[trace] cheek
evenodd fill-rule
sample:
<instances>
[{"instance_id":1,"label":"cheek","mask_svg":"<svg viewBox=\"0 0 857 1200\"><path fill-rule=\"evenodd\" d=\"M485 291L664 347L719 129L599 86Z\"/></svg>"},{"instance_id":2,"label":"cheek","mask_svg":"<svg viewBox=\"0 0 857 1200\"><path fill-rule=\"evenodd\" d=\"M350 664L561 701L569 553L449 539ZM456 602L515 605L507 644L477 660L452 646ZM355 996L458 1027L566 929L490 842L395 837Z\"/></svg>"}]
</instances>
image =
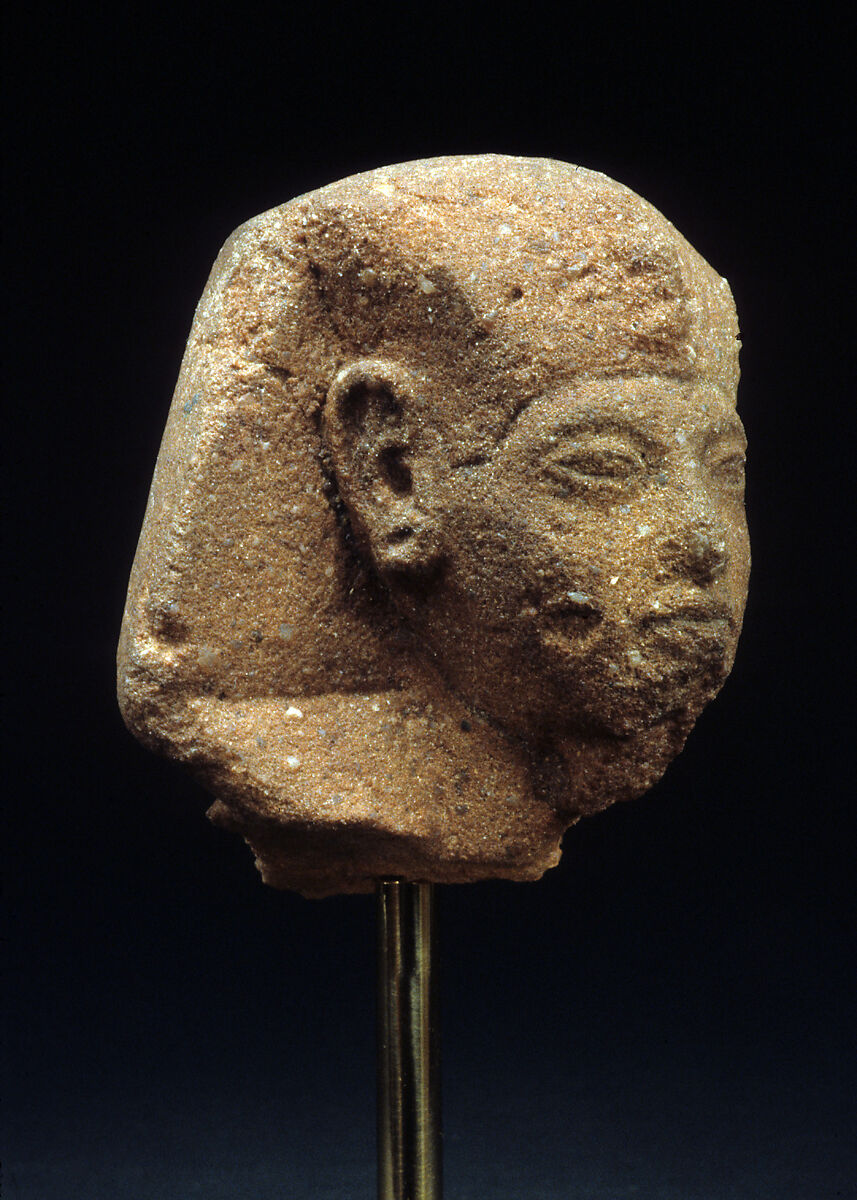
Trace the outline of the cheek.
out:
<instances>
[{"instance_id":1,"label":"cheek","mask_svg":"<svg viewBox=\"0 0 857 1200\"><path fill-rule=\"evenodd\" d=\"M556 578L561 584L580 585L576 590L585 590L584 584L601 589L614 575L624 576L629 544L633 540L627 524L626 514L611 511L605 507L568 504L544 514L533 532L533 543L537 548L530 557L539 559L547 579Z\"/></svg>"},{"instance_id":2,"label":"cheek","mask_svg":"<svg viewBox=\"0 0 857 1200\"><path fill-rule=\"evenodd\" d=\"M749 532L743 510L738 518L730 524L730 532L734 548L733 552L736 565L746 577L749 573L751 560Z\"/></svg>"},{"instance_id":3,"label":"cheek","mask_svg":"<svg viewBox=\"0 0 857 1200\"><path fill-rule=\"evenodd\" d=\"M745 592L749 576L751 559L749 535L743 503L723 503L718 506L718 515L721 527L724 531L728 554L728 565L726 577L731 583L736 593Z\"/></svg>"},{"instance_id":4,"label":"cheek","mask_svg":"<svg viewBox=\"0 0 857 1200\"><path fill-rule=\"evenodd\" d=\"M538 584L541 558L538 540L507 521L497 520L497 511L481 509L473 505L447 524L445 589L447 606L460 613L462 621L488 630L509 624L532 600L533 593Z\"/></svg>"},{"instance_id":5,"label":"cheek","mask_svg":"<svg viewBox=\"0 0 857 1200\"><path fill-rule=\"evenodd\" d=\"M562 591L578 591L603 574L602 556L593 552L594 544L581 529L565 520L552 522L546 521L519 523L509 531L507 543L509 550L509 573L517 588L537 593L547 599Z\"/></svg>"},{"instance_id":6,"label":"cheek","mask_svg":"<svg viewBox=\"0 0 857 1200\"><path fill-rule=\"evenodd\" d=\"M647 551L635 529L644 518L635 511L536 494L510 493L500 484L452 513L448 522L450 577L454 592L481 620L494 627L516 625L522 634L571 592L590 596L605 615L623 615ZM631 545L635 562L628 560Z\"/></svg>"}]
</instances>

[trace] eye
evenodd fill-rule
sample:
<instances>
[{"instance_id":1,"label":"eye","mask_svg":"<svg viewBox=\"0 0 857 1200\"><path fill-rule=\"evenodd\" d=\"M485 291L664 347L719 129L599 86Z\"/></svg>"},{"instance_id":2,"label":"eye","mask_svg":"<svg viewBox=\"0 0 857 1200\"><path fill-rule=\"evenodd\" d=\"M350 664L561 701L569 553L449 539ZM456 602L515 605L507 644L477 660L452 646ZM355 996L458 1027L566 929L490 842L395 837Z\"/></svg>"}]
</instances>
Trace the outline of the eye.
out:
<instances>
[{"instance_id":1,"label":"eye","mask_svg":"<svg viewBox=\"0 0 857 1200\"><path fill-rule=\"evenodd\" d=\"M592 440L576 444L567 443L548 457L544 464L544 471L551 480L570 490L590 489L602 487L615 488L630 484L644 473L646 465L641 453L628 445L609 441Z\"/></svg>"},{"instance_id":2,"label":"eye","mask_svg":"<svg viewBox=\"0 0 857 1200\"><path fill-rule=\"evenodd\" d=\"M711 465L712 474L719 480L729 487L740 488L744 486L744 479L745 457L743 453L735 453L715 461Z\"/></svg>"}]
</instances>

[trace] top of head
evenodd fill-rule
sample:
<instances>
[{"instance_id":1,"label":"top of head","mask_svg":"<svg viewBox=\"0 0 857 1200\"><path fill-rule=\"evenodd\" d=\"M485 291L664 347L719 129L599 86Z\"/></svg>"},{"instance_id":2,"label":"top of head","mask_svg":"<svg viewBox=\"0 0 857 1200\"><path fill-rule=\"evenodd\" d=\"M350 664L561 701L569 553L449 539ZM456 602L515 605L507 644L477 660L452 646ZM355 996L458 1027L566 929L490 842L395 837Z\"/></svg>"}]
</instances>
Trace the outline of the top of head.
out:
<instances>
[{"instance_id":1,"label":"top of head","mask_svg":"<svg viewBox=\"0 0 857 1200\"><path fill-rule=\"evenodd\" d=\"M314 379L326 391L336 370L368 355L394 361L445 383L464 453L478 452L480 439L497 433L552 377L664 375L686 380L706 378L733 400L738 378L737 320L729 288L662 215L633 191L596 172L554 161L489 155L442 158L398 165L354 176L299 198L275 211L293 228L276 246L268 228L259 250L300 258L313 285L284 298L284 305L258 322L252 332L261 360ZM461 392L472 392L475 379L484 385L477 415ZM234 236L241 239L274 214L257 217Z\"/></svg>"}]
</instances>

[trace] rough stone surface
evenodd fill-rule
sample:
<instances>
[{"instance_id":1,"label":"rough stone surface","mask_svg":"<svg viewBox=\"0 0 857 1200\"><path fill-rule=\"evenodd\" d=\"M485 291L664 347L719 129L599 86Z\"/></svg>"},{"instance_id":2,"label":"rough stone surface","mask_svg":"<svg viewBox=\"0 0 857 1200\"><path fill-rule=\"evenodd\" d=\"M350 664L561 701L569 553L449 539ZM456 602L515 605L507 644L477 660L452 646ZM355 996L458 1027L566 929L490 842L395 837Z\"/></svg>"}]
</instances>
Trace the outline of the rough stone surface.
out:
<instances>
[{"instance_id":1,"label":"rough stone surface","mask_svg":"<svg viewBox=\"0 0 857 1200\"><path fill-rule=\"evenodd\" d=\"M210 817L247 838L266 883L315 895L370 889L379 875L425 880L535 879L558 860L561 835L578 817L643 792L659 778L731 668L746 594L749 552L743 506L744 435L735 411L738 365L737 321L729 287L648 202L600 174L558 162L488 155L407 163L346 179L258 216L233 233L218 257L196 314L159 457L131 581L119 652L119 696L126 722L147 745L189 764L215 795Z\"/></svg>"}]
</instances>

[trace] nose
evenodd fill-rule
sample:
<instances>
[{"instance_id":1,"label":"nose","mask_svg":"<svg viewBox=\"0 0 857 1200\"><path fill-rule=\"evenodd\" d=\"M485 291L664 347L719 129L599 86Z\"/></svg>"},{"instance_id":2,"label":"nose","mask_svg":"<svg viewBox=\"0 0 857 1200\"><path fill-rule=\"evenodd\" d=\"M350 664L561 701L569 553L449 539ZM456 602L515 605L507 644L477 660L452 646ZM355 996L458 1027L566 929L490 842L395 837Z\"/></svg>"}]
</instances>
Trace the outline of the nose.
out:
<instances>
[{"instance_id":1,"label":"nose","mask_svg":"<svg viewBox=\"0 0 857 1200\"><path fill-rule=\"evenodd\" d=\"M668 538L662 547L660 556L664 565L699 585L709 585L723 573L728 563L728 555L725 538L721 529L711 520L698 520L685 528L679 535Z\"/></svg>"}]
</instances>

